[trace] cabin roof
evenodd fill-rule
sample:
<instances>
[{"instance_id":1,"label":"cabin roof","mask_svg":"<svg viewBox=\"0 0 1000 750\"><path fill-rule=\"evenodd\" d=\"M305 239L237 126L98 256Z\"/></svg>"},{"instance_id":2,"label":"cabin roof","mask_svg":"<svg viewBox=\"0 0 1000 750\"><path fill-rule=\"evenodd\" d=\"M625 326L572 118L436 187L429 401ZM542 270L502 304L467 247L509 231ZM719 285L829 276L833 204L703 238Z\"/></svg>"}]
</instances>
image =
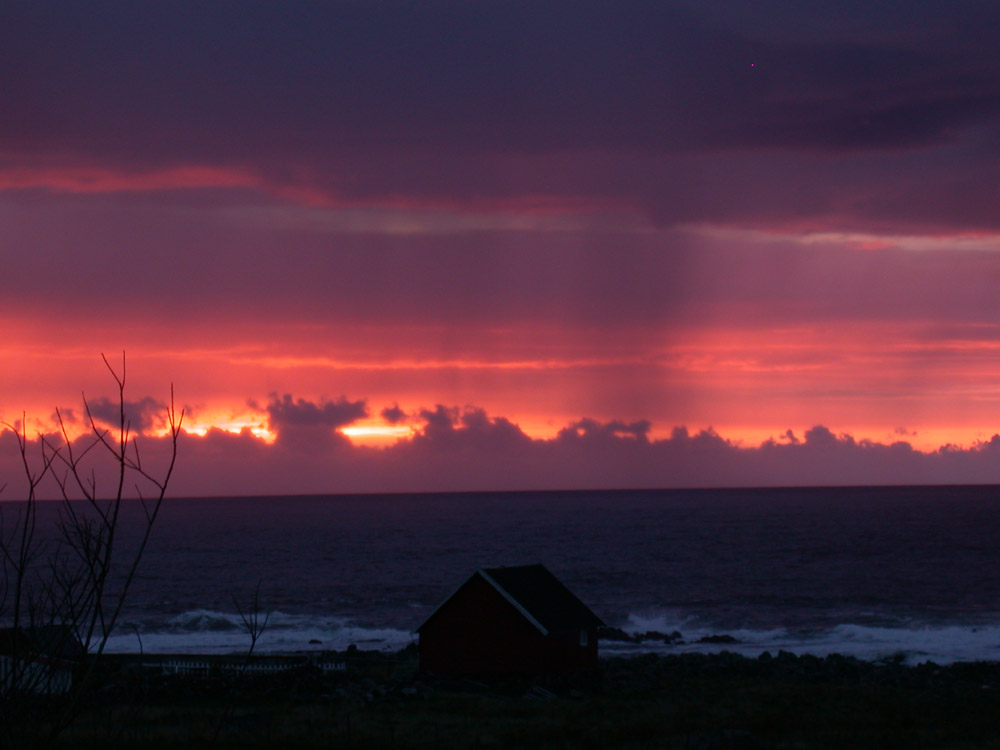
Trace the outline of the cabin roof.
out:
<instances>
[{"instance_id":1,"label":"cabin roof","mask_svg":"<svg viewBox=\"0 0 1000 750\"><path fill-rule=\"evenodd\" d=\"M418 632L453 598L473 579L478 576L488 583L544 635L572 630L585 630L601 627L604 623L542 564L480 569L467 579L458 590L447 599L417 628Z\"/></svg>"},{"instance_id":2,"label":"cabin roof","mask_svg":"<svg viewBox=\"0 0 1000 750\"><path fill-rule=\"evenodd\" d=\"M78 658L86 654L86 649L70 627L63 625L45 625L25 628L0 627L0 654L9 655L17 652L27 655L40 655L59 658Z\"/></svg>"}]
</instances>

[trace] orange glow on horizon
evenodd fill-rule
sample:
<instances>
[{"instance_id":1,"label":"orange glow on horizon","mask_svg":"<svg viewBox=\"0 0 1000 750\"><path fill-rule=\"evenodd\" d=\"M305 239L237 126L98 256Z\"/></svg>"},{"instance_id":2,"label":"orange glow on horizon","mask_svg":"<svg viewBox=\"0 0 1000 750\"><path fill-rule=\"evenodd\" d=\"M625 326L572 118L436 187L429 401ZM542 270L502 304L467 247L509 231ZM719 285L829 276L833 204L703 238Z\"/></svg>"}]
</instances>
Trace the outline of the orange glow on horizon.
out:
<instances>
[{"instance_id":1,"label":"orange glow on horizon","mask_svg":"<svg viewBox=\"0 0 1000 750\"><path fill-rule=\"evenodd\" d=\"M127 399L165 405L173 381L178 409L186 408L184 430L202 436L213 428L273 441L266 404L285 394L317 405L341 398L365 402L369 417L341 428L341 433L357 445L388 446L422 428L419 412L437 405L482 408L490 417L508 419L533 439L549 439L578 419L651 421L650 439L666 439L678 424L693 434L712 425L721 437L750 447L792 431L799 437L815 425L880 443L903 440L924 451L948 444L970 447L1000 431L1000 330L989 324L945 325L934 322L846 322L760 327L716 323L671 330L669 337L653 331L632 331L567 341L557 330L524 326L485 331L454 329L459 343L446 352L433 345L443 332L418 326L344 327L273 322L260 326L221 322L203 334L204 325L137 323L133 334L111 347L92 322L0 317L0 323L13 332L0 346L5 365L0 420L18 424L26 412L28 436L57 431L53 408L60 407L72 437L87 430L81 392L91 399L115 398L115 387L99 357L103 350L114 361L124 347L128 355ZM409 420L395 427L382 421L379 413L396 404ZM161 418L151 405L152 434L164 432Z\"/></svg>"},{"instance_id":2,"label":"orange glow on horizon","mask_svg":"<svg viewBox=\"0 0 1000 750\"><path fill-rule=\"evenodd\" d=\"M839 437L849 437L860 443L866 441L886 445L903 441L919 452L932 452L944 447L969 448L988 441L1000 431L1000 427L984 424L950 427L915 425L891 428L878 425L818 420L813 422L779 423L769 426L721 423L680 422L652 424L648 434L649 441L668 440L676 428L684 428L692 438L703 431L713 432L721 439L743 448L755 448L771 440L779 444L791 442L786 434L791 431L796 441L804 441L806 432L821 424ZM423 427L422 421L404 425L390 425L370 418L338 429L353 445L384 448L414 437ZM204 419L184 421L183 431L191 436L204 437L213 429L236 435L246 432L270 445L278 437L261 420L221 418L217 421ZM534 418L529 415L522 419L510 418L530 439L554 440L560 431L579 419L570 417L557 421L542 414ZM26 431L30 440L43 433L56 440L58 433L58 423L29 418ZM81 423L66 426L71 440L90 433L90 429ZM162 438L169 433L161 424L145 433L131 432L137 437L143 434ZM9 423L5 420L0 432L10 429ZM495 418L503 415L489 414Z\"/></svg>"}]
</instances>

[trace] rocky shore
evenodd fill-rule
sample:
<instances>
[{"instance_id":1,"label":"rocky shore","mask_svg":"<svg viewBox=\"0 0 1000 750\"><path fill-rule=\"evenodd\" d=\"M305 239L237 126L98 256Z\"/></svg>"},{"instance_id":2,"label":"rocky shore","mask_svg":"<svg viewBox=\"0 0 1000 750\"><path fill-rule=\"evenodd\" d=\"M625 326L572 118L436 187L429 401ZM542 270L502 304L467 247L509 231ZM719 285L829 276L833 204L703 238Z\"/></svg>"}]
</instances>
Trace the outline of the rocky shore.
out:
<instances>
[{"instance_id":1,"label":"rocky shore","mask_svg":"<svg viewBox=\"0 0 1000 750\"><path fill-rule=\"evenodd\" d=\"M491 679L457 679L418 674L415 648L391 654L353 650L328 657L344 661L345 670L325 672L309 664L267 675L219 671L201 675L169 675L128 668L123 661L110 670L61 746L66 747L168 747L355 747L378 748L503 747L586 748L826 748L865 747L1000 748L1000 663L904 666L899 659L873 663L842 656L822 658L781 653L751 659L730 653L662 655L605 658L595 670L569 675Z\"/></svg>"}]
</instances>

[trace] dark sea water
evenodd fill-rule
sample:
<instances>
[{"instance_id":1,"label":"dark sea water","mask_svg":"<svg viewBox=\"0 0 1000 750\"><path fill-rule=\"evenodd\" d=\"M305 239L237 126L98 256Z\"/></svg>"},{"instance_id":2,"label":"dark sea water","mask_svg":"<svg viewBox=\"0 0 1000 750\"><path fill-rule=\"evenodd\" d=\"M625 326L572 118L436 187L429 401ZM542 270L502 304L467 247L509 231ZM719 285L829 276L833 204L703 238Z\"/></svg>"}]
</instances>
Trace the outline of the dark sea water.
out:
<instances>
[{"instance_id":1,"label":"dark sea water","mask_svg":"<svg viewBox=\"0 0 1000 750\"><path fill-rule=\"evenodd\" d=\"M542 562L608 624L632 633L681 631L685 644L602 642L602 653L734 650L751 655L783 649L799 653L847 653L874 660L902 653L909 662L1000 659L1000 487L901 487L659 491L635 491L248 498L169 500L162 512L123 619L127 625L111 644L113 651L138 650L137 629L146 652L221 652L245 649L249 641L239 625L234 598L246 607L259 580L261 608L272 615L258 649L265 651L358 647L396 649L414 640L412 630L477 568ZM723 646L697 642L706 635L729 634L740 642Z\"/></svg>"}]
</instances>

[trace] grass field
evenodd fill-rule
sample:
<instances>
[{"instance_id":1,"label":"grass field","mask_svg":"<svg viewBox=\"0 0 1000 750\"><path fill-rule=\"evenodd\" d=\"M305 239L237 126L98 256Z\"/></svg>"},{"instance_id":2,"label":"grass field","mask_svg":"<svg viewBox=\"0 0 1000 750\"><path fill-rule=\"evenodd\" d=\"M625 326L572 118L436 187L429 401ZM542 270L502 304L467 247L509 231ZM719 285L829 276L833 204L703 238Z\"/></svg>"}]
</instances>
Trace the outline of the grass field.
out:
<instances>
[{"instance_id":1,"label":"grass field","mask_svg":"<svg viewBox=\"0 0 1000 750\"><path fill-rule=\"evenodd\" d=\"M657 656L603 659L598 670L570 676L465 680L418 676L412 650L395 654L355 653L344 673L325 675L305 669L269 676L163 677L123 670L108 677L59 744L64 748L257 747L308 748L688 748L1000 748L1000 665L992 663L907 667L895 662L873 664L843 657L815 658L781 654L772 658L750 659L730 654Z\"/></svg>"}]
</instances>

